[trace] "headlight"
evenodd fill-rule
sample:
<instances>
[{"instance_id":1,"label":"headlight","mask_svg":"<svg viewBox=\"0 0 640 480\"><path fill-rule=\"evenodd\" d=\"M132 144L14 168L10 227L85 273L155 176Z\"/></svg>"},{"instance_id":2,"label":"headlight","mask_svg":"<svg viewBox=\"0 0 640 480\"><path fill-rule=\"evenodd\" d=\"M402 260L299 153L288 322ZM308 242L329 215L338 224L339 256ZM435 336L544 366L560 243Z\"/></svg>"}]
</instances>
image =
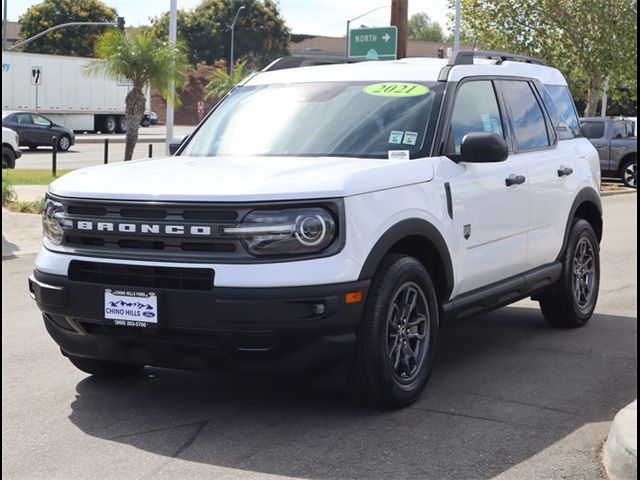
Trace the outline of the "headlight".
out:
<instances>
[{"instance_id":1,"label":"headlight","mask_svg":"<svg viewBox=\"0 0 640 480\"><path fill-rule=\"evenodd\" d=\"M275 211L255 210L246 215L239 225L232 227L223 227L221 233L225 236L235 236L240 238L248 252L253 255L301 255L321 252L333 243L336 237L336 222L331 212L322 208L302 208Z\"/></svg>"},{"instance_id":2,"label":"headlight","mask_svg":"<svg viewBox=\"0 0 640 480\"><path fill-rule=\"evenodd\" d=\"M63 227L65 220L63 219L64 211L64 205L60 202L47 198L45 202L43 213L43 232L45 237L53 243L57 245L61 245L64 232Z\"/></svg>"}]
</instances>

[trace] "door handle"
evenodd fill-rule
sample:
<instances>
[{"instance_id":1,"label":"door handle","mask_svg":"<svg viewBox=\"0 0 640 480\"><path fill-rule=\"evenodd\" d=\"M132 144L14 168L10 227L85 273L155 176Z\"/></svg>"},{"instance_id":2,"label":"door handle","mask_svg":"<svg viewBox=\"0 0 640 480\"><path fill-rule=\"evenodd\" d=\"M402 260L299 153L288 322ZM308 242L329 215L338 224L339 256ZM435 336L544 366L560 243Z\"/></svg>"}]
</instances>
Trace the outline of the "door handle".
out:
<instances>
[{"instance_id":1,"label":"door handle","mask_svg":"<svg viewBox=\"0 0 640 480\"><path fill-rule=\"evenodd\" d=\"M521 185L525 183L526 181L526 177L522 175L511 175L511 176L506 179L505 178L506 186L509 187L516 185Z\"/></svg>"},{"instance_id":2,"label":"door handle","mask_svg":"<svg viewBox=\"0 0 640 480\"><path fill-rule=\"evenodd\" d=\"M572 168L568 167L561 167L557 172L558 176L562 178L562 177L566 177L571 175L575 172L574 171Z\"/></svg>"}]
</instances>

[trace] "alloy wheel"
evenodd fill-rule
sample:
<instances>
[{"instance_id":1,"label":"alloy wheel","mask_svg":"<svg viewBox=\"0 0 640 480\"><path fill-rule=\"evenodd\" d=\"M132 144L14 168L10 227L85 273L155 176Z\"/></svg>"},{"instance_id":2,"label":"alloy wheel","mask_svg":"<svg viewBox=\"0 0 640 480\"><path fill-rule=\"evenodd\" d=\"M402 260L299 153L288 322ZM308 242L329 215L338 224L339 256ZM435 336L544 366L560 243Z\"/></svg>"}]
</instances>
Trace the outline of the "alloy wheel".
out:
<instances>
[{"instance_id":1,"label":"alloy wheel","mask_svg":"<svg viewBox=\"0 0 640 480\"><path fill-rule=\"evenodd\" d=\"M573 264L573 287L574 299L577 305L581 308L585 308L589 306L595 294L596 272L594 248L590 240L586 238L582 238L578 244L574 255Z\"/></svg>"},{"instance_id":2,"label":"alloy wheel","mask_svg":"<svg viewBox=\"0 0 640 480\"><path fill-rule=\"evenodd\" d=\"M637 163L635 162L630 164L625 168L624 173L624 180L625 184L633 188L637 188Z\"/></svg>"}]
</instances>

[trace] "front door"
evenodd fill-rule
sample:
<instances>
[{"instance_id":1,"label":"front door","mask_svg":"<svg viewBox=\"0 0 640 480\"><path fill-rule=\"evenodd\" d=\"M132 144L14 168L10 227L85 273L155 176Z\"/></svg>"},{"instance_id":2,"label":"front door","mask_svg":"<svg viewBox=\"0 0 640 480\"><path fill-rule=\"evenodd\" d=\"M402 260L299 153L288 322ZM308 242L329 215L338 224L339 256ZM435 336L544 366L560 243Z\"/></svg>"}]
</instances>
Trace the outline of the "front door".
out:
<instances>
[{"instance_id":1,"label":"front door","mask_svg":"<svg viewBox=\"0 0 640 480\"><path fill-rule=\"evenodd\" d=\"M523 273L526 269L529 217L529 186L526 180L526 167L521 157L511 155L505 162L477 164L461 163L454 168L450 180L454 232L459 238L456 260L457 284L455 296ZM462 140L466 134L474 132L492 132L507 138L508 125L497 98L494 82L490 80L470 80L459 85L454 101L445 155L459 153Z\"/></svg>"}]
</instances>

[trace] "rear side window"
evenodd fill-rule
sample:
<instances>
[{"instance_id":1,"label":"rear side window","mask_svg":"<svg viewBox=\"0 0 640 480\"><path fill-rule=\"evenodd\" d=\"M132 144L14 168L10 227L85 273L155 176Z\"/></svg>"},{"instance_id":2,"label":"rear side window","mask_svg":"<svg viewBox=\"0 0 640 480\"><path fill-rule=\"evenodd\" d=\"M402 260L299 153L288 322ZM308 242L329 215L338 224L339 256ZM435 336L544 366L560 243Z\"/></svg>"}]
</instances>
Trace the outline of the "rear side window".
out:
<instances>
[{"instance_id":1,"label":"rear side window","mask_svg":"<svg viewBox=\"0 0 640 480\"><path fill-rule=\"evenodd\" d=\"M588 139L598 139L604 137L605 131L605 126L604 122L599 122L584 122L581 127L581 131L582 135Z\"/></svg>"},{"instance_id":2,"label":"rear side window","mask_svg":"<svg viewBox=\"0 0 640 480\"><path fill-rule=\"evenodd\" d=\"M492 81L470 81L462 84L459 88L456 95L451 122L447 154L459 154L461 150L460 146L464 136L470 133L485 132L492 132L504 138L502 121L494 87Z\"/></svg>"},{"instance_id":3,"label":"rear side window","mask_svg":"<svg viewBox=\"0 0 640 480\"><path fill-rule=\"evenodd\" d=\"M501 81L501 86L511 111L515 133L516 141L517 151L523 151L536 149L550 146L549 136L543 111L529 83L524 81Z\"/></svg>"},{"instance_id":4,"label":"rear side window","mask_svg":"<svg viewBox=\"0 0 640 480\"><path fill-rule=\"evenodd\" d=\"M547 85L545 87L546 92L554 102L557 110L559 125L563 128L569 129L573 137L580 135L580 124L576 108L571 94L567 86ZM547 99L544 93L543 96L546 105L547 103ZM562 134L560 139L564 139L565 134Z\"/></svg>"},{"instance_id":5,"label":"rear side window","mask_svg":"<svg viewBox=\"0 0 640 480\"><path fill-rule=\"evenodd\" d=\"M14 121L20 124L26 124L30 125L32 124L31 115L27 114L16 114L14 118Z\"/></svg>"}]
</instances>

